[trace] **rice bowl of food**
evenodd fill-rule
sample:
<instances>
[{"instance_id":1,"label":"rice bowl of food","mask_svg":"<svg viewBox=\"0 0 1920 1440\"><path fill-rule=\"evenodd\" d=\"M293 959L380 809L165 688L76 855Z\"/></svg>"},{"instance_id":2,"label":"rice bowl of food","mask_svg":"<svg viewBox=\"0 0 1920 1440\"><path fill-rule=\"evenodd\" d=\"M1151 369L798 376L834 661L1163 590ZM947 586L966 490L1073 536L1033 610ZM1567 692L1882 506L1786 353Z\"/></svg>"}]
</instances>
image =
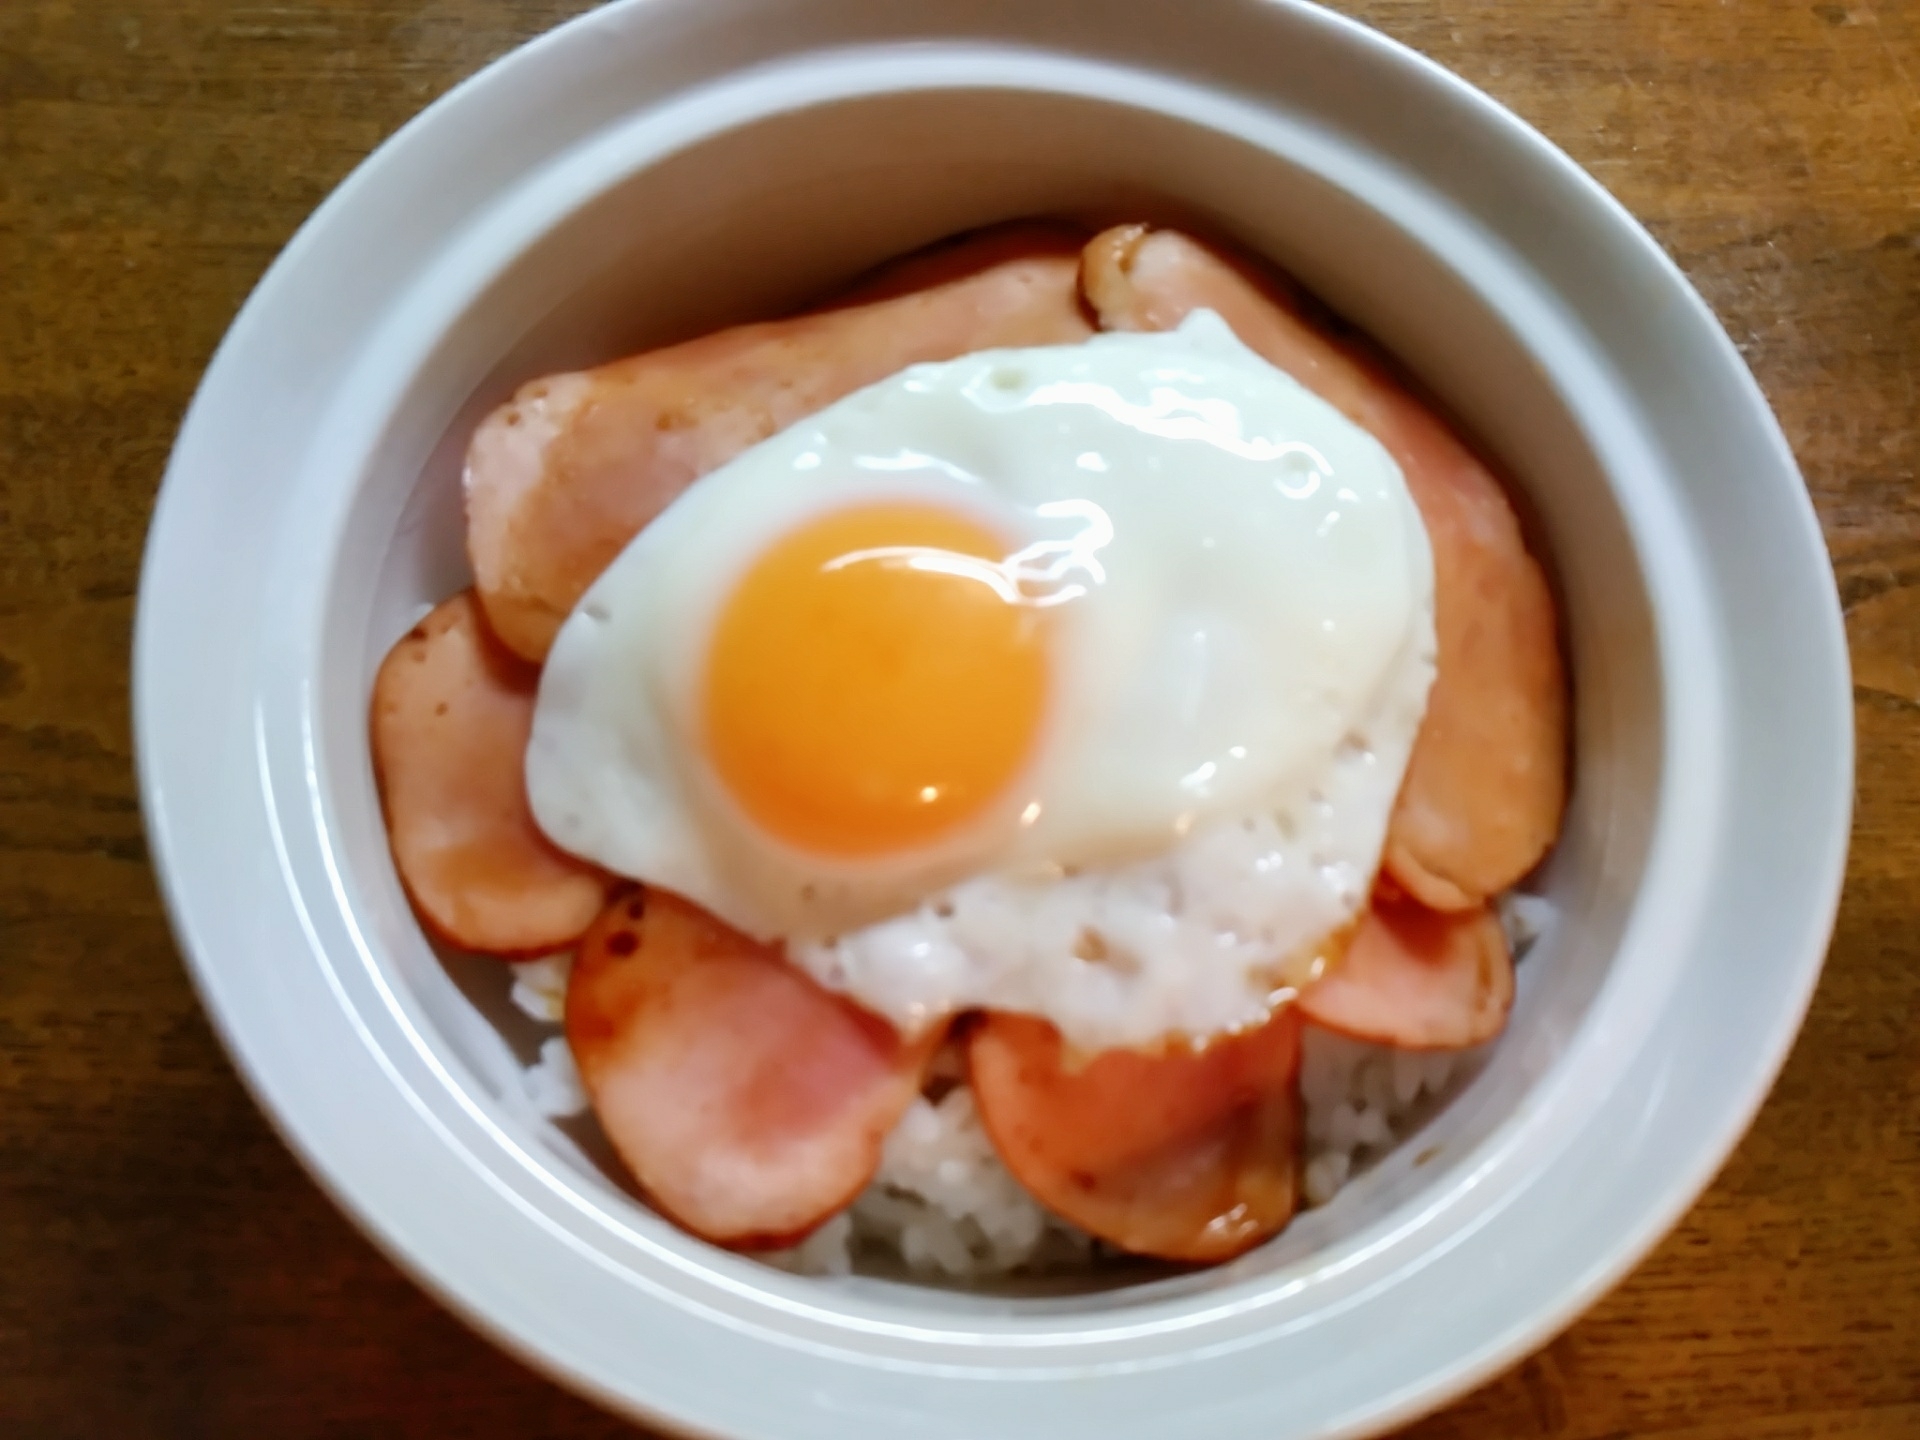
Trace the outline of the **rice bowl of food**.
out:
<instances>
[{"instance_id":1,"label":"rice bowl of food","mask_svg":"<svg viewBox=\"0 0 1920 1440\"><path fill-rule=\"evenodd\" d=\"M653 1L597 11L474 80L393 142L315 218L237 324L181 437L143 581L138 696L147 810L183 946L243 1071L313 1170L397 1259L498 1339L611 1405L704 1434L1364 1434L1437 1403L1552 1332L1659 1236L1708 1177L1764 1094L1816 976L1844 849L1850 745L1837 611L1804 490L1738 357L1650 241L1538 137L1433 67L1310 6L1222 6L1207 28L1143 4L1134 27L1091 40L1066 9L988 27L961 7L683 7Z\"/></svg>"}]
</instances>

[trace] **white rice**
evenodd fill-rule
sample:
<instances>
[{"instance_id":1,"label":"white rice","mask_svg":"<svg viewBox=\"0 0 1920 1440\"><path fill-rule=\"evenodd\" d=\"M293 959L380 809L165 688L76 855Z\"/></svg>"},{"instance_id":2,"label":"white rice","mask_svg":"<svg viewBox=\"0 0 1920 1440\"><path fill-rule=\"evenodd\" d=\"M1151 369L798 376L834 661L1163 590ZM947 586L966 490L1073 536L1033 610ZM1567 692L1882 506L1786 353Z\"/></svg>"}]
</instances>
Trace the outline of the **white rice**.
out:
<instances>
[{"instance_id":1,"label":"white rice","mask_svg":"<svg viewBox=\"0 0 1920 1440\"><path fill-rule=\"evenodd\" d=\"M570 1049L563 1035L544 1040L540 1048L540 1059L525 1072L527 1098L537 1112L550 1119L561 1119L584 1113L589 1107L589 1100Z\"/></svg>"},{"instance_id":2,"label":"white rice","mask_svg":"<svg viewBox=\"0 0 1920 1440\"><path fill-rule=\"evenodd\" d=\"M513 965L513 981L510 997L514 1005L535 1020L551 1024L563 1023L567 986L573 961L572 952L567 952Z\"/></svg>"},{"instance_id":3,"label":"white rice","mask_svg":"<svg viewBox=\"0 0 1920 1440\"><path fill-rule=\"evenodd\" d=\"M523 1095L536 1113L549 1119L563 1119L586 1112L590 1104L572 1054L563 1035L553 1035L541 1041L538 1060L522 1072ZM566 991L574 956L569 952L513 964L510 1001L525 1014L542 1024L557 1025L564 1022Z\"/></svg>"},{"instance_id":4,"label":"white rice","mask_svg":"<svg viewBox=\"0 0 1920 1440\"><path fill-rule=\"evenodd\" d=\"M858 1253L874 1253L896 1261L910 1272L953 1279L983 1278L1021 1270L1029 1273L1083 1266L1093 1252L1093 1240L1039 1206L1004 1167L987 1138L969 1089L958 1084L937 1101L917 1099L888 1139L877 1176L850 1209L792 1249L763 1257L784 1268L815 1274L849 1274Z\"/></svg>"},{"instance_id":5,"label":"white rice","mask_svg":"<svg viewBox=\"0 0 1920 1440\"><path fill-rule=\"evenodd\" d=\"M1497 897L1495 908L1517 963L1536 941L1549 929L1555 914L1552 902L1541 896L1517 890L1510 890Z\"/></svg>"},{"instance_id":6,"label":"white rice","mask_svg":"<svg viewBox=\"0 0 1920 1440\"><path fill-rule=\"evenodd\" d=\"M1352 1040L1309 1025L1303 1032L1300 1080L1305 1124L1303 1198L1308 1207L1328 1204L1355 1173L1402 1141L1456 1076L1471 1073L1475 1051L1409 1051Z\"/></svg>"},{"instance_id":7,"label":"white rice","mask_svg":"<svg viewBox=\"0 0 1920 1440\"><path fill-rule=\"evenodd\" d=\"M853 1205L797 1246L761 1257L785 1269L813 1275L848 1275L863 1256L880 1257L926 1277L960 1280L1081 1268L1097 1253L1096 1241L1035 1203L993 1151L952 1051L936 1062L928 1096L915 1101L885 1144L879 1172ZM1308 1206L1325 1206L1358 1173L1407 1138L1460 1083L1477 1071L1483 1050L1417 1053L1355 1041L1309 1026L1304 1034L1300 1083L1305 1118L1303 1198ZM556 1035L542 1043L539 1061L525 1072L526 1096L537 1112L554 1119L582 1113L589 1104L564 1038ZM556 1023L562 1018L570 956L517 965L513 1001L535 1019ZM1498 911L1518 960L1553 920L1552 905L1540 897L1516 892L1502 897Z\"/></svg>"}]
</instances>

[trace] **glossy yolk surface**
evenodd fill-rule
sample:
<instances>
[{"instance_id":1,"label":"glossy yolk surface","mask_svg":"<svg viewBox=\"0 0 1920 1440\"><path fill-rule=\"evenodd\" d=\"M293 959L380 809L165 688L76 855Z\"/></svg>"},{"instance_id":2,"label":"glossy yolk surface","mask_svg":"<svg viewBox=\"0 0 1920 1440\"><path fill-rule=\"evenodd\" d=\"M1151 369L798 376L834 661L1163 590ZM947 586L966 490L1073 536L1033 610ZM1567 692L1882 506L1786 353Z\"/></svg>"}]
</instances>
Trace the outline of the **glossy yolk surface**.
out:
<instances>
[{"instance_id":1,"label":"glossy yolk surface","mask_svg":"<svg viewBox=\"0 0 1920 1440\"><path fill-rule=\"evenodd\" d=\"M723 784L752 819L781 840L814 853L852 858L883 855L933 841L1001 799L1024 768L1040 731L1050 685L1044 613L1024 602L1002 564L1010 549L1001 536L971 518L930 505L891 502L853 507L814 518L773 542L748 569L722 607L711 641L700 716L707 756Z\"/></svg>"}]
</instances>

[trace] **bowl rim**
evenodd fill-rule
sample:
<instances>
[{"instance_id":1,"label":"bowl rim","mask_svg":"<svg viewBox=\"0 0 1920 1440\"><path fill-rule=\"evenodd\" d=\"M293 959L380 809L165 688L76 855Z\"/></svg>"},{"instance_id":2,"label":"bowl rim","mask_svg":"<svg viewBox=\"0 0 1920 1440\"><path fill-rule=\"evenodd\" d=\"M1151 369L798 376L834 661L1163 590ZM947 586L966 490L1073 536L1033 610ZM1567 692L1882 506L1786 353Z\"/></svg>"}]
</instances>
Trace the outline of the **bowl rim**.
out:
<instances>
[{"instance_id":1,"label":"bowl rim","mask_svg":"<svg viewBox=\"0 0 1920 1440\"><path fill-rule=\"evenodd\" d=\"M678 13L667 0L624 0L563 25L472 78L424 112L366 162L316 214L261 283L216 356L182 430L150 530L136 631L135 722L143 805L166 906L204 1004L255 1097L317 1180L404 1269L502 1345L600 1399L659 1423L706 1429L711 1417L684 1399L656 1406L653 1395L563 1355L525 1319L462 1281L417 1233L397 1223L368 1174L389 1161L296 1101L296 1092L321 1077L262 1043L262 1012L233 988L233 933L207 923L208 882L189 859L196 842L174 798L204 774L178 744L177 693L168 682L185 643L180 595L195 570L192 535L222 528L205 475L220 471L217 407L239 382L247 353L269 342L314 251L367 204L381 176L452 133L474 107L542 68L550 76L577 64L579 51L616 37L623 27ZM1758 445L1771 452L1774 480L1789 479L1799 499L1798 563L1816 568L1831 602L1813 624L1820 647L1804 663L1826 671L1824 724L1840 738L1825 779L1835 803L1816 858L1802 933L1782 940L1802 952L1798 991L1784 995L1754 1056L1754 1083L1715 1119L1714 1133L1603 1251L1562 1277L1555 1302L1483 1337L1467 1353L1316 1434L1359 1434L1404 1421L1467 1390L1558 1330L1644 1255L1702 1190L1761 1104L1806 1009L1838 901L1851 797L1851 717L1844 636L1818 525L1785 441L1736 350L1678 270L1618 204L1542 137L1464 82L1375 32L1296 0L1265 0L1252 7L1315 31L1324 42L1357 48L1397 75L1411 95L1491 137L1537 182L1570 194L1660 283L1684 324L1712 352L1742 398ZM243 717L250 748L216 787L221 803L259 806L275 764L314 763L310 752L289 762L258 695L226 695L220 704ZM315 980L332 994L374 1065L407 1097L425 1132L446 1149L441 1175L472 1178L459 1119L437 1114L356 1019L341 976L323 965ZM277 852L265 883L290 885L287 822L270 813L262 817ZM523 1194L503 1194L509 1206L570 1244ZM308 944L324 952L323 925L292 895Z\"/></svg>"}]
</instances>

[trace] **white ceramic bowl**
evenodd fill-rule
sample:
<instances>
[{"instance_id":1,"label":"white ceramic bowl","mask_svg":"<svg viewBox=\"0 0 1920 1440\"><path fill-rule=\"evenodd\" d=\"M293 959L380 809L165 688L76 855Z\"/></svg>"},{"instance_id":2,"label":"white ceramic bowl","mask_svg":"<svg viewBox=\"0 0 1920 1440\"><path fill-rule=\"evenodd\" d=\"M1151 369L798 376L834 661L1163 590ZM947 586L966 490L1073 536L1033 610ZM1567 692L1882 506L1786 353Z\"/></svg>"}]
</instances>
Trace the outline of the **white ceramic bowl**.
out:
<instances>
[{"instance_id":1,"label":"white ceramic bowl","mask_svg":"<svg viewBox=\"0 0 1920 1440\"><path fill-rule=\"evenodd\" d=\"M873 1435L1123 1440L1364 1435L1443 1402L1546 1339L1643 1255L1710 1179L1764 1096L1804 1011L1832 922L1849 819L1851 739L1843 630L1817 525L1788 450L1731 343L1649 237L1562 154L1470 87L1370 31L1290 1L625 0L550 34L452 93L383 148L323 208L261 284L211 368L181 436L153 524L139 614L135 700L148 825L182 947L241 1071L316 1176L397 1260L490 1335L574 1386L632 1414L704 1434L772 1440ZM1566 918L1528 962L1511 1029L1489 1066L1423 1135L1424 1166L1403 1149L1267 1247L1223 1268L1090 1295L997 1299L866 1279L806 1281L700 1244L645 1210L509 1096L517 1046L497 967L443 966L411 919L389 861L367 757L365 707L373 667L422 606L463 584L457 461L473 421L525 377L788 306L867 265L959 228L1012 215L1059 211L1197 219L1278 259L1407 361L1520 478L1563 592L1577 704L1576 802L1545 882Z\"/></svg>"}]
</instances>

